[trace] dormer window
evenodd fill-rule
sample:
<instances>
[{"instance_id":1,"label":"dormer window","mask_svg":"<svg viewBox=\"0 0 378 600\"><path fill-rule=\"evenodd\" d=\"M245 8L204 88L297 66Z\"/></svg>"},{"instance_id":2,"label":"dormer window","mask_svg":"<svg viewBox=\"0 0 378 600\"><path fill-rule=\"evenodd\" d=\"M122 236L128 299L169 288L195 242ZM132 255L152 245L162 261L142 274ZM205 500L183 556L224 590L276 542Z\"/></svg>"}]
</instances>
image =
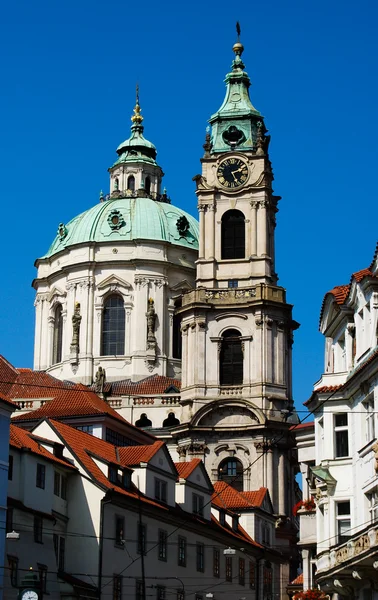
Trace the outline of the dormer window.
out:
<instances>
[{"instance_id":1,"label":"dormer window","mask_svg":"<svg viewBox=\"0 0 378 600\"><path fill-rule=\"evenodd\" d=\"M126 489L130 489L131 485L131 474L130 472L125 470L123 473L123 479L122 477L123 487Z\"/></svg>"},{"instance_id":2,"label":"dormer window","mask_svg":"<svg viewBox=\"0 0 378 600\"><path fill-rule=\"evenodd\" d=\"M167 502L167 483L166 481L155 478L155 499L165 503Z\"/></svg>"},{"instance_id":3,"label":"dormer window","mask_svg":"<svg viewBox=\"0 0 378 600\"><path fill-rule=\"evenodd\" d=\"M193 514L195 514L202 517L204 513L204 497L197 494L193 493L192 498L192 508Z\"/></svg>"},{"instance_id":4,"label":"dormer window","mask_svg":"<svg viewBox=\"0 0 378 600\"><path fill-rule=\"evenodd\" d=\"M109 465L108 470L108 478L111 483L119 484L118 483L118 471L117 467L113 465Z\"/></svg>"},{"instance_id":5,"label":"dormer window","mask_svg":"<svg viewBox=\"0 0 378 600\"><path fill-rule=\"evenodd\" d=\"M222 526L225 526L226 524L226 516L224 511L222 510L220 510L219 513L219 521Z\"/></svg>"},{"instance_id":6,"label":"dormer window","mask_svg":"<svg viewBox=\"0 0 378 600\"><path fill-rule=\"evenodd\" d=\"M232 528L234 531L238 531L239 523L239 519L238 515L234 515L232 518Z\"/></svg>"}]
</instances>

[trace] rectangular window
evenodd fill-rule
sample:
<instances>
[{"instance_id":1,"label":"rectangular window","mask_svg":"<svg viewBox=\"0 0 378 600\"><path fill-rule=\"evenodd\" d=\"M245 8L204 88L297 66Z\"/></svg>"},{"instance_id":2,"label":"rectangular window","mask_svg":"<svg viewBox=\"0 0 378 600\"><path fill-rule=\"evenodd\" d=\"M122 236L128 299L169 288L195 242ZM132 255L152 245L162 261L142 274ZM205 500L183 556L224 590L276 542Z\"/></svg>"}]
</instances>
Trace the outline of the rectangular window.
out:
<instances>
[{"instance_id":1,"label":"rectangular window","mask_svg":"<svg viewBox=\"0 0 378 600\"><path fill-rule=\"evenodd\" d=\"M334 415L335 446L335 458L348 457L349 455L348 424L348 413L339 413Z\"/></svg>"},{"instance_id":2,"label":"rectangular window","mask_svg":"<svg viewBox=\"0 0 378 600\"><path fill-rule=\"evenodd\" d=\"M122 600L122 576L117 574L118 575L113 575L113 600Z\"/></svg>"},{"instance_id":3,"label":"rectangular window","mask_svg":"<svg viewBox=\"0 0 378 600\"><path fill-rule=\"evenodd\" d=\"M59 472L54 471L54 495L59 497L60 495L60 479L61 477Z\"/></svg>"},{"instance_id":4,"label":"rectangular window","mask_svg":"<svg viewBox=\"0 0 378 600\"><path fill-rule=\"evenodd\" d=\"M36 487L40 488L41 489L45 489L45 465L38 463L37 462L36 479Z\"/></svg>"},{"instance_id":5,"label":"rectangular window","mask_svg":"<svg viewBox=\"0 0 378 600\"><path fill-rule=\"evenodd\" d=\"M123 486L125 489L129 489L131 486L131 474L129 471L125 470L123 472Z\"/></svg>"},{"instance_id":6,"label":"rectangular window","mask_svg":"<svg viewBox=\"0 0 378 600\"><path fill-rule=\"evenodd\" d=\"M186 565L186 538L179 536L178 539L178 565L181 566L185 567Z\"/></svg>"},{"instance_id":7,"label":"rectangular window","mask_svg":"<svg viewBox=\"0 0 378 600\"><path fill-rule=\"evenodd\" d=\"M213 573L214 577L220 577L220 552L217 548L213 548Z\"/></svg>"},{"instance_id":8,"label":"rectangular window","mask_svg":"<svg viewBox=\"0 0 378 600\"><path fill-rule=\"evenodd\" d=\"M139 554L141 554L145 555L146 553L146 525L142 523L138 522L138 548L137 550Z\"/></svg>"},{"instance_id":9,"label":"rectangular window","mask_svg":"<svg viewBox=\"0 0 378 600\"><path fill-rule=\"evenodd\" d=\"M136 583L136 600L144 600L144 594L143 581L141 580L137 580Z\"/></svg>"},{"instance_id":10,"label":"rectangular window","mask_svg":"<svg viewBox=\"0 0 378 600\"><path fill-rule=\"evenodd\" d=\"M37 543L42 543L43 522L43 518L36 516L34 516L34 541Z\"/></svg>"},{"instance_id":11,"label":"rectangular window","mask_svg":"<svg viewBox=\"0 0 378 600\"><path fill-rule=\"evenodd\" d=\"M8 472L8 480L12 480L13 478L13 455L9 455Z\"/></svg>"},{"instance_id":12,"label":"rectangular window","mask_svg":"<svg viewBox=\"0 0 378 600\"><path fill-rule=\"evenodd\" d=\"M67 478L62 475L61 476L61 488L60 495L63 500L66 500L67 498Z\"/></svg>"},{"instance_id":13,"label":"rectangular window","mask_svg":"<svg viewBox=\"0 0 378 600\"><path fill-rule=\"evenodd\" d=\"M90 434L93 435L93 425L81 425L74 427L79 430Z\"/></svg>"},{"instance_id":14,"label":"rectangular window","mask_svg":"<svg viewBox=\"0 0 378 600\"><path fill-rule=\"evenodd\" d=\"M47 580L47 567L46 565L38 564L39 580L42 592L46 592Z\"/></svg>"},{"instance_id":15,"label":"rectangular window","mask_svg":"<svg viewBox=\"0 0 378 600\"><path fill-rule=\"evenodd\" d=\"M264 566L263 573L263 593L264 597L271 597L272 593L272 569L270 563L269 564L268 562L269 566Z\"/></svg>"},{"instance_id":16,"label":"rectangular window","mask_svg":"<svg viewBox=\"0 0 378 600\"><path fill-rule=\"evenodd\" d=\"M228 287L231 288L237 288L238 286L238 280L229 280L228 283Z\"/></svg>"},{"instance_id":17,"label":"rectangular window","mask_svg":"<svg viewBox=\"0 0 378 600\"><path fill-rule=\"evenodd\" d=\"M197 542L196 545L196 559L197 571L204 572L204 544L202 543Z\"/></svg>"},{"instance_id":18,"label":"rectangular window","mask_svg":"<svg viewBox=\"0 0 378 600\"><path fill-rule=\"evenodd\" d=\"M8 562L10 574L10 579L12 587L17 587L18 583L18 563L19 559L16 557L8 555Z\"/></svg>"},{"instance_id":19,"label":"rectangular window","mask_svg":"<svg viewBox=\"0 0 378 600\"><path fill-rule=\"evenodd\" d=\"M204 497L194 493L192 495L192 508L193 514L196 514L200 516L203 516L204 512Z\"/></svg>"},{"instance_id":20,"label":"rectangular window","mask_svg":"<svg viewBox=\"0 0 378 600\"><path fill-rule=\"evenodd\" d=\"M254 563L251 561L250 560L249 567L249 585L250 589L255 589L256 583L255 563Z\"/></svg>"},{"instance_id":21,"label":"rectangular window","mask_svg":"<svg viewBox=\"0 0 378 600\"><path fill-rule=\"evenodd\" d=\"M350 505L350 501L336 502L336 514L337 536L337 543L340 544L347 542L351 535L351 526Z\"/></svg>"},{"instance_id":22,"label":"rectangular window","mask_svg":"<svg viewBox=\"0 0 378 600\"><path fill-rule=\"evenodd\" d=\"M159 479L155 478L155 499L159 500L166 503L167 501L167 482Z\"/></svg>"},{"instance_id":23,"label":"rectangular window","mask_svg":"<svg viewBox=\"0 0 378 600\"><path fill-rule=\"evenodd\" d=\"M7 508L6 517L6 533L9 533L13 531L13 508L8 506Z\"/></svg>"},{"instance_id":24,"label":"rectangular window","mask_svg":"<svg viewBox=\"0 0 378 600\"><path fill-rule=\"evenodd\" d=\"M119 516L115 516L115 545L118 546L124 546L124 518Z\"/></svg>"},{"instance_id":25,"label":"rectangular window","mask_svg":"<svg viewBox=\"0 0 378 600\"><path fill-rule=\"evenodd\" d=\"M59 538L59 551L58 570L60 571L64 571L65 569L65 538L61 536Z\"/></svg>"},{"instance_id":26,"label":"rectangular window","mask_svg":"<svg viewBox=\"0 0 378 600\"><path fill-rule=\"evenodd\" d=\"M166 591L164 586L162 586L158 585L156 588L156 600L165 600L166 596Z\"/></svg>"},{"instance_id":27,"label":"rectangular window","mask_svg":"<svg viewBox=\"0 0 378 600\"><path fill-rule=\"evenodd\" d=\"M163 530L159 530L158 535L158 541L159 539L158 548L158 556L159 560L166 561L167 559L167 532Z\"/></svg>"},{"instance_id":28,"label":"rectangular window","mask_svg":"<svg viewBox=\"0 0 378 600\"><path fill-rule=\"evenodd\" d=\"M239 584L244 586L245 584L245 559L243 558L239 558Z\"/></svg>"},{"instance_id":29,"label":"rectangular window","mask_svg":"<svg viewBox=\"0 0 378 600\"><path fill-rule=\"evenodd\" d=\"M231 582L232 580L232 557L230 556L226 556L225 560L226 580L227 582Z\"/></svg>"},{"instance_id":30,"label":"rectangular window","mask_svg":"<svg viewBox=\"0 0 378 600\"><path fill-rule=\"evenodd\" d=\"M365 411L365 436L366 442L370 442L371 440L375 439L375 423L374 404L374 400L375 399L371 398L366 400L363 404Z\"/></svg>"},{"instance_id":31,"label":"rectangular window","mask_svg":"<svg viewBox=\"0 0 378 600\"><path fill-rule=\"evenodd\" d=\"M369 507L370 519L372 523L378 521L378 489L375 489L370 492L367 496Z\"/></svg>"}]
</instances>

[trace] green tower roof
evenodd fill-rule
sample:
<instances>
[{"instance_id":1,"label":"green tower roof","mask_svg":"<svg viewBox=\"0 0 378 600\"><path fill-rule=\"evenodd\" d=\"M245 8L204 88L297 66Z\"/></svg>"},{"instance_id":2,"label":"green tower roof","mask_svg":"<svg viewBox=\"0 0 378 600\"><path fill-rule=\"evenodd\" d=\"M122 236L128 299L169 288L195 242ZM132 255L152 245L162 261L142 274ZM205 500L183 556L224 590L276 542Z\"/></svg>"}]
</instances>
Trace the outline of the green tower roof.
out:
<instances>
[{"instance_id":1,"label":"green tower roof","mask_svg":"<svg viewBox=\"0 0 378 600\"><path fill-rule=\"evenodd\" d=\"M244 48L239 40L240 28L237 24L238 40L233 47L235 57L232 63L231 70L226 76L225 80L227 88L224 100L218 111L212 115L209 121L212 126L212 152L225 152L231 149L250 150L255 150L259 134L258 129L263 126L263 118L261 114L253 105L249 96L250 78L245 70L245 66L241 58Z\"/></svg>"}]
</instances>

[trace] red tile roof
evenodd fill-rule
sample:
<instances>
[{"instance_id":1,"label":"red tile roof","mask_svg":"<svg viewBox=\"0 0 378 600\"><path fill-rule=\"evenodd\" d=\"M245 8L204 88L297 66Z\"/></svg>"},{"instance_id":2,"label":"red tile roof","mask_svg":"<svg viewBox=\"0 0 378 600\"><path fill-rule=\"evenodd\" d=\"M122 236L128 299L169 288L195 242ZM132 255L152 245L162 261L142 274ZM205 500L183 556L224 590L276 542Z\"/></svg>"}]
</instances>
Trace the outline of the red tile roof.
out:
<instances>
[{"instance_id":1,"label":"red tile roof","mask_svg":"<svg viewBox=\"0 0 378 600\"><path fill-rule=\"evenodd\" d=\"M298 585L303 584L303 573L299 575L289 584L292 585Z\"/></svg>"},{"instance_id":2,"label":"red tile roof","mask_svg":"<svg viewBox=\"0 0 378 600\"><path fill-rule=\"evenodd\" d=\"M254 540L249 535L239 523L238 527L238 531L233 530L228 524L223 525L216 519L214 515L211 515L212 524L215 524L218 528L227 533L232 535L239 540L247 541L254 546L260 548L264 548Z\"/></svg>"},{"instance_id":3,"label":"red tile roof","mask_svg":"<svg viewBox=\"0 0 378 600\"><path fill-rule=\"evenodd\" d=\"M299 424L291 426L290 429L291 430L305 429L314 428L314 421L310 421L310 422L299 423Z\"/></svg>"},{"instance_id":4,"label":"red tile roof","mask_svg":"<svg viewBox=\"0 0 378 600\"><path fill-rule=\"evenodd\" d=\"M157 441L150 445L135 446L121 447L118 449L120 460L123 465L132 466L136 466L143 462L148 463L153 457L161 448L165 446L164 441Z\"/></svg>"},{"instance_id":5,"label":"red tile roof","mask_svg":"<svg viewBox=\"0 0 378 600\"><path fill-rule=\"evenodd\" d=\"M48 417L58 419L66 417L81 416L108 415L124 424L129 423L122 417L106 402L85 386L81 384L76 384L73 388L69 389L59 390L58 396L51 400L46 401L42 406L35 410L18 415L14 419L14 421L28 421L39 420Z\"/></svg>"},{"instance_id":6,"label":"red tile roof","mask_svg":"<svg viewBox=\"0 0 378 600\"><path fill-rule=\"evenodd\" d=\"M135 383L129 379L113 382L109 384L110 388L110 396L131 395L161 395L165 393L168 388L172 386L179 390L181 387L181 383L179 380L167 377L157 375L153 375Z\"/></svg>"},{"instance_id":7,"label":"red tile roof","mask_svg":"<svg viewBox=\"0 0 378 600\"><path fill-rule=\"evenodd\" d=\"M18 408L17 404L14 403L10 398L6 397L6 395L2 393L0 393L0 401L14 408L13 409L13 410L17 410Z\"/></svg>"},{"instance_id":8,"label":"red tile roof","mask_svg":"<svg viewBox=\"0 0 378 600\"><path fill-rule=\"evenodd\" d=\"M331 290L328 293L333 295L337 304L341 304L340 305L344 303L349 293L350 289L350 285L341 285L335 287Z\"/></svg>"},{"instance_id":9,"label":"red tile roof","mask_svg":"<svg viewBox=\"0 0 378 600\"><path fill-rule=\"evenodd\" d=\"M34 438L33 434L12 424L10 426L10 446L19 449L28 449L32 452L46 459L65 466L72 469L77 469L72 465L66 461L57 457L46 449L36 440Z\"/></svg>"},{"instance_id":10,"label":"red tile roof","mask_svg":"<svg viewBox=\"0 0 378 600\"><path fill-rule=\"evenodd\" d=\"M16 380L19 374L17 370L2 356L0 354L0 393L8 397L10 396L10 392L13 384Z\"/></svg>"},{"instance_id":11,"label":"red tile roof","mask_svg":"<svg viewBox=\"0 0 378 600\"><path fill-rule=\"evenodd\" d=\"M235 509L244 509L261 507L267 492L267 488L261 487L258 491L239 492L223 481L214 482L214 495L213 493L212 503L220 508L224 508L232 510Z\"/></svg>"},{"instance_id":12,"label":"red tile roof","mask_svg":"<svg viewBox=\"0 0 378 600\"><path fill-rule=\"evenodd\" d=\"M188 462L181 462L175 463L175 466L178 472L178 475L180 479L187 479L195 469L201 462L201 459L196 458Z\"/></svg>"}]
</instances>

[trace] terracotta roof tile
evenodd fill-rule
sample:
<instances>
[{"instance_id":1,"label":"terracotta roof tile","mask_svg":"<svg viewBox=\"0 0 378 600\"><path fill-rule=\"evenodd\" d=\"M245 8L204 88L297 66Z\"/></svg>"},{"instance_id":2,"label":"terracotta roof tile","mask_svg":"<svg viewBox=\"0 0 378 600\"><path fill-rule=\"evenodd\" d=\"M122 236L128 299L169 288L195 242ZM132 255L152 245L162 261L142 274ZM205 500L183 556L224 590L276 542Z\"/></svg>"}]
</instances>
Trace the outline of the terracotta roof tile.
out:
<instances>
[{"instance_id":1,"label":"terracotta roof tile","mask_svg":"<svg viewBox=\"0 0 378 600\"><path fill-rule=\"evenodd\" d=\"M178 472L178 475L180 479L187 479L190 475L201 462L201 459L196 458L188 462L181 462L175 463L175 466Z\"/></svg>"},{"instance_id":2,"label":"terracotta roof tile","mask_svg":"<svg viewBox=\"0 0 378 600\"><path fill-rule=\"evenodd\" d=\"M46 401L42 406L35 410L18 415L12 420L17 421L30 421L39 420L48 417L56 419L73 416L91 415L108 415L124 424L128 422L122 417L106 402L82 384L78 384L73 387L75 388L60 390L58 396L51 400Z\"/></svg>"},{"instance_id":3,"label":"terracotta roof tile","mask_svg":"<svg viewBox=\"0 0 378 600\"><path fill-rule=\"evenodd\" d=\"M4 394L2 393L0 393L0 401L13 407L13 410L17 410L18 408L17 404L16 404L9 398Z\"/></svg>"},{"instance_id":4,"label":"terracotta roof tile","mask_svg":"<svg viewBox=\"0 0 378 600\"><path fill-rule=\"evenodd\" d=\"M179 380L167 377L156 375L154 375L140 381L134 382L129 379L113 382L110 386L110 396L131 395L161 395L165 393L167 389L172 386L179 390L181 387L181 383Z\"/></svg>"},{"instance_id":5,"label":"terracotta roof tile","mask_svg":"<svg viewBox=\"0 0 378 600\"><path fill-rule=\"evenodd\" d=\"M257 507L261 507L264 499L267 492L267 488L261 488L257 491L239 492L223 481L214 482L214 494L211 502L221 508L226 508L230 510Z\"/></svg>"},{"instance_id":6,"label":"terracotta roof tile","mask_svg":"<svg viewBox=\"0 0 378 600\"><path fill-rule=\"evenodd\" d=\"M32 452L46 459L65 466L72 469L76 469L75 467L66 461L59 458L44 448L34 437L32 433L11 424L10 427L10 446L19 449L27 448Z\"/></svg>"},{"instance_id":7,"label":"terracotta roof tile","mask_svg":"<svg viewBox=\"0 0 378 600\"><path fill-rule=\"evenodd\" d=\"M314 428L314 421L310 421L310 422L299 423L299 424L291 426L290 429L290 430L307 429Z\"/></svg>"},{"instance_id":8,"label":"terracotta roof tile","mask_svg":"<svg viewBox=\"0 0 378 600\"><path fill-rule=\"evenodd\" d=\"M264 548L250 537L248 533L239 525L237 532L232 529L228 524L222 525L220 523L215 517L216 516L212 515L211 516L212 523L216 525L220 529L225 532L232 535L239 540L241 539L248 542L253 545L259 548Z\"/></svg>"},{"instance_id":9,"label":"terracotta roof tile","mask_svg":"<svg viewBox=\"0 0 378 600\"><path fill-rule=\"evenodd\" d=\"M0 357L0 393L6 396L6 397L10 397L10 392L12 388L12 385L17 378L19 374L18 370L13 367L1 354Z\"/></svg>"},{"instance_id":10,"label":"terracotta roof tile","mask_svg":"<svg viewBox=\"0 0 378 600\"><path fill-rule=\"evenodd\" d=\"M303 573L302 573L296 577L290 584L291 585L298 585L303 584Z\"/></svg>"},{"instance_id":11,"label":"terracotta roof tile","mask_svg":"<svg viewBox=\"0 0 378 600\"><path fill-rule=\"evenodd\" d=\"M159 450L165 445L163 441L157 441L150 445L135 446L121 447L118 449L121 463L128 466L134 466L138 465L142 462L147 463L151 460L158 450Z\"/></svg>"}]
</instances>

